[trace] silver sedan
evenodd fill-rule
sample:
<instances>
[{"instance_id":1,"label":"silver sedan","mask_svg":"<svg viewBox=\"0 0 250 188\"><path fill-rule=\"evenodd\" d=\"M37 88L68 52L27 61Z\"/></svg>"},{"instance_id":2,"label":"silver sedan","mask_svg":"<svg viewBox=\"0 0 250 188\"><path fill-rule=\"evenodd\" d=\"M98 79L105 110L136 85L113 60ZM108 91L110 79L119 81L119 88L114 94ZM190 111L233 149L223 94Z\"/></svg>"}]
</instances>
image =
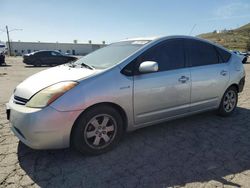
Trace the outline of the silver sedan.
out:
<instances>
[{"instance_id":1,"label":"silver sedan","mask_svg":"<svg viewBox=\"0 0 250 188\"><path fill-rule=\"evenodd\" d=\"M88 55L74 62L58 66L38 73L28 78L17 86L7 105L7 115L11 123L11 129L21 141L32 148L41 149L65 148L71 145L81 152L91 154L99 154L107 151L114 147L120 140L124 132L133 130L150 125L177 118L209 110L216 110L220 115L225 116L231 115L235 110L238 98L238 93L242 91L244 86L245 74L244 68L238 56L220 46L198 38L183 36L173 36L169 37L130 39L111 44Z\"/></svg>"}]
</instances>

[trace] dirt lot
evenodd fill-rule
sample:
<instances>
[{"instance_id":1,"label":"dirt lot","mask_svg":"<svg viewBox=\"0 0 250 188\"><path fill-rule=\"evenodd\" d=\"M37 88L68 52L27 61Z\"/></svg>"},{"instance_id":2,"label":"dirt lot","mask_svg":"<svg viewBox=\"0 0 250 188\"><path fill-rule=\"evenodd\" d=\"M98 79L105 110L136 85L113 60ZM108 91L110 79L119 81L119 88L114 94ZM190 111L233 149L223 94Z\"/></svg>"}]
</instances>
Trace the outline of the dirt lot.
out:
<instances>
[{"instance_id":1,"label":"dirt lot","mask_svg":"<svg viewBox=\"0 0 250 188\"><path fill-rule=\"evenodd\" d=\"M4 103L7 102L15 86L28 76L32 74L49 67L37 68L23 66L21 58L7 58L8 67L0 67L0 187L103 187L151 187L213 187L250 187L250 78L247 76L244 92L240 94L238 108L233 117L223 118L215 115L213 112L205 113L149 127L127 134L118 147L112 151L100 156L91 157L82 155L72 150L73 149L37 151L29 148L20 143L10 130L8 121L6 120ZM250 64L245 65L247 75L250 74Z\"/></svg>"}]
</instances>

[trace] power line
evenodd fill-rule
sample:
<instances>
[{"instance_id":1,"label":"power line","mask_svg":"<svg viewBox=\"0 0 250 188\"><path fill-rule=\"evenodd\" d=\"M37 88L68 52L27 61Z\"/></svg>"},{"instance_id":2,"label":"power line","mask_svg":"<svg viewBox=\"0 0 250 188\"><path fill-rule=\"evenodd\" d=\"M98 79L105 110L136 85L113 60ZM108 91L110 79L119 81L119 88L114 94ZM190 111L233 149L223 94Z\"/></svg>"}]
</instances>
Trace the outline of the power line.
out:
<instances>
[{"instance_id":1,"label":"power line","mask_svg":"<svg viewBox=\"0 0 250 188\"><path fill-rule=\"evenodd\" d=\"M189 35L191 35L193 31L197 25L198 24L194 24L191 30L190 31Z\"/></svg>"}]
</instances>

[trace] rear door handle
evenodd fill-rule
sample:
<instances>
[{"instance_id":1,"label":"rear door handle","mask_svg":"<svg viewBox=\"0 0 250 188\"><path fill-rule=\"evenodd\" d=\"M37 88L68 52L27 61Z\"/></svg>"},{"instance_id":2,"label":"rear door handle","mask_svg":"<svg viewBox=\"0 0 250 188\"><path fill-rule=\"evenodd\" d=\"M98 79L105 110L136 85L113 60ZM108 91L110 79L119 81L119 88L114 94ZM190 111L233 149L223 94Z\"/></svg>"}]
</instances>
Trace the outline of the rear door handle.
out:
<instances>
[{"instance_id":1,"label":"rear door handle","mask_svg":"<svg viewBox=\"0 0 250 188\"><path fill-rule=\"evenodd\" d=\"M227 75L227 71L223 70L219 73L223 76L226 76Z\"/></svg>"},{"instance_id":2,"label":"rear door handle","mask_svg":"<svg viewBox=\"0 0 250 188\"><path fill-rule=\"evenodd\" d=\"M186 83L189 79L189 77L183 76L182 76L177 80L182 83Z\"/></svg>"}]
</instances>

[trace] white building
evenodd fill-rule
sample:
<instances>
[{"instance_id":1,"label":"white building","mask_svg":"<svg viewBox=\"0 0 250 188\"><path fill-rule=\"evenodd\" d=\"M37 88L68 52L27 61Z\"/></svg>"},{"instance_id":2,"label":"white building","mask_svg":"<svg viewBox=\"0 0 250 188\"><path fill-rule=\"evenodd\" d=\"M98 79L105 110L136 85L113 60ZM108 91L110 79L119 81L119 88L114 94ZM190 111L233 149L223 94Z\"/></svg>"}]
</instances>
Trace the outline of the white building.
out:
<instances>
[{"instance_id":1,"label":"white building","mask_svg":"<svg viewBox=\"0 0 250 188\"><path fill-rule=\"evenodd\" d=\"M40 50L57 50L63 53L66 53L74 55L85 55L93 51L105 46L105 44L90 44L84 43L86 44L80 43L58 43L36 42L12 42L14 41L10 42L11 48L11 54L16 55L21 55L29 53ZM8 45L6 42L6 46L8 47Z\"/></svg>"}]
</instances>

